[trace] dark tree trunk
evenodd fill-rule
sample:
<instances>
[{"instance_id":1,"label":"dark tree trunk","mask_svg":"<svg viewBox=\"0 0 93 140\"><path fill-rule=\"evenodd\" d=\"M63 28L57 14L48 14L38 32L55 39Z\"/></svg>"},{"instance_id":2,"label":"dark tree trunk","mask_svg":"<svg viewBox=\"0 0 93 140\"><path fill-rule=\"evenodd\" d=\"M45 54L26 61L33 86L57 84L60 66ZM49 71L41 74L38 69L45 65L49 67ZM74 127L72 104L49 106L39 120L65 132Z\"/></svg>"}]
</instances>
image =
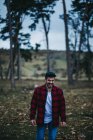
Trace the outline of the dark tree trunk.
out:
<instances>
[{"instance_id":1,"label":"dark tree trunk","mask_svg":"<svg viewBox=\"0 0 93 140\"><path fill-rule=\"evenodd\" d=\"M17 72L18 80L22 79L21 78L21 70L19 69L21 69L20 65L21 67L20 60L20 48L18 44L18 53L17 66Z\"/></svg>"},{"instance_id":2,"label":"dark tree trunk","mask_svg":"<svg viewBox=\"0 0 93 140\"><path fill-rule=\"evenodd\" d=\"M86 25L87 27L87 47L89 55L87 56L89 57L88 60L88 67L89 65L88 70L89 68L88 75L88 81L91 81L91 52L89 39L89 25L88 21Z\"/></svg>"},{"instance_id":3,"label":"dark tree trunk","mask_svg":"<svg viewBox=\"0 0 93 140\"><path fill-rule=\"evenodd\" d=\"M12 44L13 46L12 39L12 29L11 20L11 16L10 11L11 13L10 6L10 0L7 0L7 4L8 18L9 31L10 41L10 64L11 72L10 70L11 83L11 88L14 88L15 84L14 81L14 77L13 64L13 53Z\"/></svg>"},{"instance_id":4,"label":"dark tree trunk","mask_svg":"<svg viewBox=\"0 0 93 140\"><path fill-rule=\"evenodd\" d=\"M2 80L3 78L3 72L2 61L0 57L0 76Z\"/></svg>"},{"instance_id":5,"label":"dark tree trunk","mask_svg":"<svg viewBox=\"0 0 93 140\"><path fill-rule=\"evenodd\" d=\"M73 73L72 70L73 72L72 67L72 63L71 65L72 61L71 58L71 54L69 46L69 42L68 33L68 23L67 14L66 7L65 0L62 0L63 4L64 20L65 32L65 36L66 50L66 54L67 66L67 70L68 80L68 84L71 85L73 84L73 80L72 73Z\"/></svg>"},{"instance_id":6,"label":"dark tree trunk","mask_svg":"<svg viewBox=\"0 0 93 140\"><path fill-rule=\"evenodd\" d=\"M77 60L76 71L76 81L78 81L79 74L80 68L80 59L81 51L82 41L84 29L84 19L82 22L82 28L80 34L80 35L79 48L77 56Z\"/></svg>"},{"instance_id":7,"label":"dark tree trunk","mask_svg":"<svg viewBox=\"0 0 93 140\"><path fill-rule=\"evenodd\" d=\"M0 75L2 81L3 79L3 69L0 63Z\"/></svg>"},{"instance_id":8,"label":"dark tree trunk","mask_svg":"<svg viewBox=\"0 0 93 140\"><path fill-rule=\"evenodd\" d=\"M49 52L50 54L49 47L49 43L48 34L50 27L50 21L49 19L49 24L48 29L46 23L43 17L42 16L42 21L45 33L46 40L47 52L47 71L50 71L50 56Z\"/></svg>"}]
</instances>

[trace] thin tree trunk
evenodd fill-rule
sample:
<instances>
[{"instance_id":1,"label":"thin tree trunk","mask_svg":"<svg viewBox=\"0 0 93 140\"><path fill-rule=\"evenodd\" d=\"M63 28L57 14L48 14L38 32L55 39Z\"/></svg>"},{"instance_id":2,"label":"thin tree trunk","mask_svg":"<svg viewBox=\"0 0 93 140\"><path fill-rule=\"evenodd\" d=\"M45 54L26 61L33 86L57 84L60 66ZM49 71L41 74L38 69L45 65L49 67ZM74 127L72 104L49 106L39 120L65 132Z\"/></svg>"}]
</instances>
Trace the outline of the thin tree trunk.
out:
<instances>
[{"instance_id":1,"label":"thin tree trunk","mask_svg":"<svg viewBox=\"0 0 93 140\"><path fill-rule=\"evenodd\" d=\"M50 28L50 23L49 23L49 26L47 30L46 24L44 18L42 17L42 23L43 23L44 31L45 31L45 37L46 37L46 46L47 46L47 71L50 71L50 51L49 51L49 39L48 39L48 32L49 32L49 28ZM49 21L50 22L50 21Z\"/></svg>"},{"instance_id":2,"label":"thin tree trunk","mask_svg":"<svg viewBox=\"0 0 93 140\"><path fill-rule=\"evenodd\" d=\"M0 75L2 81L3 79L3 69L0 63Z\"/></svg>"},{"instance_id":3,"label":"thin tree trunk","mask_svg":"<svg viewBox=\"0 0 93 140\"><path fill-rule=\"evenodd\" d=\"M86 24L87 28L87 47L89 55L87 56L89 57L88 60L91 60L91 52L89 40L89 24L88 23ZM88 73L88 81L91 81L91 61L88 61L89 70Z\"/></svg>"},{"instance_id":4,"label":"thin tree trunk","mask_svg":"<svg viewBox=\"0 0 93 140\"><path fill-rule=\"evenodd\" d=\"M66 53L67 67L67 71L68 79L68 83L69 85L73 84L72 70L72 67L70 63L71 61L71 57L69 45L68 31L68 23L67 14L66 7L65 0L62 0L63 4L64 20L65 32L65 37L66 49Z\"/></svg>"},{"instance_id":5,"label":"thin tree trunk","mask_svg":"<svg viewBox=\"0 0 93 140\"><path fill-rule=\"evenodd\" d=\"M8 18L9 31L10 41L10 65L11 69L10 73L11 79L11 88L14 88L15 84L14 83L14 77L13 64L13 55L12 42L12 29L11 20L11 16L10 11L11 13L10 6L10 0L7 0L7 4Z\"/></svg>"},{"instance_id":6,"label":"thin tree trunk","mask_svg":"<svg viewBox=\"0 0 93 140\"><path fill-rule=\"evenodd\" d=\"M21 78L21 74L20 65L21 67L20 60L20 47L18 45L18 57L17 64L18 68L17 66L17 72L18 80L22 79Z\"/></svg>"},{"instance_id":7,"label":"thin tree trunk","mask_svg":"<svg viewBox=\"0 0 93 140\"><path fill-rule=\"evenodd\" d=\"M77 54L78 52L77 56L77 60L76 73L76 81L78 81L79 74L80 66L80 56L81 52L82 40L84 27L84 19L82 22L82 28L80 34L79 49L78 51Z\"/></svg>"},{"instance_id":8,"label":"thin tree trunk","mask_svg":"<svg viewBox=\"0 0 93 140\"><path fill-rule=\"evenodd\" d=\"M7 80L9 76L10 78L10 62L9 60L8 68L6 72L6 75L5 76Z\"/></svg>"},{"instance_id":9,"label":"thin tree trunk","mask_svg":"<svg viewBox=\"0 0 93 140\"><path fill-rule=\"evenodd\" d=\"M2 61L0 57L0 76L2 80L3 78L3 72Z\"/></svg>"}]
</instances>

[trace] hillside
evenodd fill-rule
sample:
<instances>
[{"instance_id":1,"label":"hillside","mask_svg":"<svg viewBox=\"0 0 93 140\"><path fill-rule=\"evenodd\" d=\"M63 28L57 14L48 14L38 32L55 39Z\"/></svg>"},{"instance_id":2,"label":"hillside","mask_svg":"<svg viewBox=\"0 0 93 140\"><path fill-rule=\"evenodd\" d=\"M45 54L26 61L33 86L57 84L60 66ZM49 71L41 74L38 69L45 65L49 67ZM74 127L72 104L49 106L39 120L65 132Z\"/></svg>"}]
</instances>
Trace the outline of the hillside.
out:
<instances>
[{"instance_id":1,"label":"hillside","mask_svg":"<svg viewBox=\"0 0 93 140\"><path fill-rule=\"evenodd\" d=\"M45 74L47 67L47 62L46 60L47 56L47 52L44 50L40 50L36 53L37 52L31 52L31 59L25 60L21 54L21 77L24 78L37 78L43 76ZM50 64L51 70L55 71L57 73L57 77L60 78L66 78L66 56L64 51L50 51ZM9 64L9 50L7 51L8 50L3 50L2 52L1 50L0 56L1 64L3 68L3 74L4 76L6 72ZM16 77L17 69L16 65L17 61L16 63L17 59L15 62L15 75Z\"/></svg>"}]
</instances>

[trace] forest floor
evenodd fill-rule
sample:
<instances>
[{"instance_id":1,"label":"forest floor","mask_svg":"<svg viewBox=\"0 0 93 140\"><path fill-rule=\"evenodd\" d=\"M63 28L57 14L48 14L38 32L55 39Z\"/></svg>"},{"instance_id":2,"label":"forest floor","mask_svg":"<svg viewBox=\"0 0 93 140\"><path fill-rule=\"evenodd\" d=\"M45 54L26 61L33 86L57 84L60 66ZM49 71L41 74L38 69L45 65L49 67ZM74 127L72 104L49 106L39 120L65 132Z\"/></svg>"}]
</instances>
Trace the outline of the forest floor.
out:
<instances>
[{"instance_id":1,"label":"forest floor","mask_svg":"<svg viewBox=\"0 0 93 140\"><path fill-rule=\"evenodd\" d=\"M36 130L36 126L34 127L31 126L29 118L29 112L30 104L33 92L33 89L24 87L22 88L17 88L13 90L10 89L6 87L4 88L0 88L0 140L35 140ZM65 86L64 90L64 94L66 102L66 110L67 122L67 126L64 128L63 128L59 126L57 140L93 140L93 88L83 87L85 88L66 88ZM46 138L46 140L47 140L47 131L45 136Z\"/></svg>"}]
</instances>

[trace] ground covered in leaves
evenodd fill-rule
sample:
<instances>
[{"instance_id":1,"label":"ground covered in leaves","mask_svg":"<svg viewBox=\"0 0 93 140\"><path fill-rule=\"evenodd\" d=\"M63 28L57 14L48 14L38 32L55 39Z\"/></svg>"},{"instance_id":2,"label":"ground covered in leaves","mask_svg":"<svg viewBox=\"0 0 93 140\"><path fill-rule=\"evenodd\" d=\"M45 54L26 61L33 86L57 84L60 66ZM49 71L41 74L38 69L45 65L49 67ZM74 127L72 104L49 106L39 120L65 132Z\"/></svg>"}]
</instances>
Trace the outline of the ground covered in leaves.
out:
<instances>
[{"instance_id":1,"label":"ground covered in leaves","mask_svg":"<svg viewBox=\"0 0 93 140\"><path fill-rule=\"evenodd\" d=\"M29 111L30 103L33 91L33 90L28 89L25 88L21 89L16 89L12 90L6 89L0 89L0 140L35 140L36 128L31 126L29 118ZM81 89L64 89L64 94L66 102L66 107L67 123L67 127L64 128L60 127L59 128L58 133L57 140L93 140L93 88L85 88ZM46 134L46 140L47 140L47 132Z\"/></svg>"}]
</instances>

